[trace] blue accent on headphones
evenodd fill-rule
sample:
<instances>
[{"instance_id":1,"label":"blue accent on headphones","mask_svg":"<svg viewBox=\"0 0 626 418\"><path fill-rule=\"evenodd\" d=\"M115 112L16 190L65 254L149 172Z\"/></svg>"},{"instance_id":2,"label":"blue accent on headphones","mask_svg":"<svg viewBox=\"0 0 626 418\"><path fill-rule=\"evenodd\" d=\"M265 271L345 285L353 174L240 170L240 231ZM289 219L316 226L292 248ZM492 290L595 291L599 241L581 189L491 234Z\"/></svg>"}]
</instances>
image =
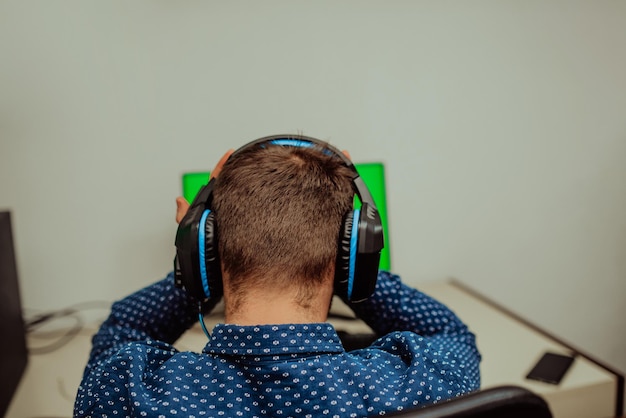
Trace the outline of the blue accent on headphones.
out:
<instances>
[{"instance_id":1,"label":"blue accent on headphones","mask_svg":"<svg viewBox=\"0 0 626 418\"><path fill-rule=\"evenodd\" d=\"M205 234L205 230L204 226L207 218L211 211L207 208L203 213L199 223L198 240L199 248L201 249L199 252L200 264L200 272L202 284L206 298L210 297L210 292L208 282L206 267L205 253L203 249L205 248L206 239Z\"/></svg>"},{"instance_id":2,"label":"blue accent on headphones","mask_svg":"<svg viewBox=\"0 0 626 418\"><path fill-rule=\"evenodd\" d=\"M316 144L310 141L297 139L276 139L269 142L273 145L285 146L289 146L297 148L313 148ZM320 149L321 152L327 155L333 155L333 151L326 149Z\"/></svg>"},{"instance_id":3,"label":"blue accent on headphones","mask_svg":"<svg viewBox=\"0 0 626 418\"><path fill-rule=\"evenodd\" d=\"M199 322L204 333L208 340L210 340L210 334L207 329L204 321L204 317L201 311L201 305L200 307L199 318Z\"/></svg>"},{"instance_id":4,"label":"blue accent on headphones","mask_svg":"<svg viewBox=\"0 0 626 418\"><path fill-rule=\"evenodd\" d=\"M290 139L284 138L286 139L278 139L270 141L270 143L274 145L289 146L295 147L308 148L313 147L314 144L312 142L303 140L295 139Z\"/></svg>"},{"instance_id":5,"label":"blue accent on headphones","mask_svg":"<svg viewBox=\"0 0 626 418\"><path fill-rule=\"evenodd\" d=\"M358 237L358 225L360 214L360 209L355 209L353 215L353 227L350 239L350 250L349 267L347 289L347 293L348 299L352 299L352 294L354 282L357 249Z\"/></svg>"}]
</instances>

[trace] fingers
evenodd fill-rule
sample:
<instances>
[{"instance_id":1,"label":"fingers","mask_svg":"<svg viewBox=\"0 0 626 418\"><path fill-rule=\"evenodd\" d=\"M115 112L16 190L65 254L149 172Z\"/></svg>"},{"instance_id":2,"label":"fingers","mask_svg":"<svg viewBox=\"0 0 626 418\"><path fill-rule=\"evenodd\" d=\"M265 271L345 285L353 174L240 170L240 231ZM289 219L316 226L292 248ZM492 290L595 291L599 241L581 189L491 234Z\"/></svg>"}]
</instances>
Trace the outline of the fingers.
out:
<instances>
[{"instance_id":1,"label":"fingers","mask_svg":"<svg viewBox=\"0 0 626 418\"><path fill-rule=\"evenodd\" d=\"M229 149L221 158L216 165L210 176L211 179L218 176L223 166L234 151L233 149Z\"/></svg>"},{"instance_id":2,"label":"fingers","mask_svg":"<svg viewBox=\"0 0 626 418\"><path fill-rule=\"evenodd\" d=\"M180 223L186 214L190 206L189 202L184 198L180 196L176 198L176 222ZM211 173L210 177L211 179L218 176L223 166L234 151L233 149L229 149L220 159Z\"/></svg>"},{"instance_id":3,"label":"fingers","mask_svg":"<svg viewBox=\"0 0 626 418\"><path fill-rule=\"evenodd\" d=\"M183 218L186 214L190 206L190 204L182 197L177 197L176 200L176 204L177 208L176 213L176 223L180 223Z\"/></svg>"}]
</instances>

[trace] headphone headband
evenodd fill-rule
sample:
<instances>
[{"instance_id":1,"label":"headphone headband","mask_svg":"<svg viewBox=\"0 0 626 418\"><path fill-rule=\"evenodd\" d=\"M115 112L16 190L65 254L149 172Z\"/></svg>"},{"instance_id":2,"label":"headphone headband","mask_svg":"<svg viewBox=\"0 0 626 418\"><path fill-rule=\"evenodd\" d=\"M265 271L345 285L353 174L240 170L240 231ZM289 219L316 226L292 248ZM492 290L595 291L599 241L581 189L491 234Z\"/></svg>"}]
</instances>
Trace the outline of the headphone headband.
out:
<instances>
[{"instance_id":1,"label":"headphone headband","mask_svg":"<svg viewBox=\"0 0 626 418\"><path fill-rule=\"evenodd\" d=\"M342 160L346 166L352 170L354 174L353 181L354 190L362 203L366 203L376 209L375 203L367 187L361 178L352 161L341 151L328 143L315 138L302 135L285 135L273 135L260 138L244 145L234 151L231 157L250 148L258 147L263 147L267 144L277 146L282 146L298 148L308 148L317 147L321 148L324 152Z\"/></svg>"}]
</instances>

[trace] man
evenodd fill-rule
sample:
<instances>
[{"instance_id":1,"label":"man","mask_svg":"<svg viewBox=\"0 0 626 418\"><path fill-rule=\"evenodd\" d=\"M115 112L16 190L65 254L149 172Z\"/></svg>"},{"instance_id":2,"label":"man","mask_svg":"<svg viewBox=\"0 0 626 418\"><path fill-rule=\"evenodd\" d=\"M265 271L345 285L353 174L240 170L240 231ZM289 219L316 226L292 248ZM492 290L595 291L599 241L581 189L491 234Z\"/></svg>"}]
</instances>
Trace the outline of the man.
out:
<instances>
[{"instance_id":1,"label":"man","mask_svg":"<svg viewBox=\"0 0 626 418\"><path fill-rule=\"evenodd\" d=\"M216 325L203 353L179 352L172 345L195 321L199 302L174 285L174 274L114 304L110 315L93 339L93 347L76 400L74 416L174 416L367 417L441 401L479 388L479 357L473 334L448 308L422 293L403 284L398 276L380 271L373 296L357 303L342 295L353 311L381 337L369 347L346 353L332 325L326 323L333 293L337 291L338 248L346 214L352 210L354 173L338 155L321 146L307 147L265 144L226 154L213 171L212 207L225 310L224 324ZM184 223L190 205L178 198L177 221ZM208 293L204 301L204 310L213 308L220 298L220 293Z\"/></svg>"}]
</instances>

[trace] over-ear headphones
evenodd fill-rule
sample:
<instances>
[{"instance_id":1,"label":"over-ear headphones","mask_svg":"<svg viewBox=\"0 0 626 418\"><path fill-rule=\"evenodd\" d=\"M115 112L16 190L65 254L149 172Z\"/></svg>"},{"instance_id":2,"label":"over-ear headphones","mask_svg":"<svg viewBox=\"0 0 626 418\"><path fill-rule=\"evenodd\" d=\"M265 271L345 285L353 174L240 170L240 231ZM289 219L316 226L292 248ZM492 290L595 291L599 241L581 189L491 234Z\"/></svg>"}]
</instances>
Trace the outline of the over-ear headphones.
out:
<instances>
[{"instance_id":1,"label":"over-ear headphones","mask_svg":"<svg viewBox=\"0 0 626 418\"><path fill-rule=\"evenodd\" d=\"M335 293L352 302L361 301L371 296L375 288L381 251L384 246L383 230L380 216L370 193L353 164L342 152L326 143L311 137L301 136L278 135L260 138L245 145L235 151L233 155L251 147L283 146L288 147L319 147L325 153L331 154L342 160L353 172L352 186L361 203L361 208L349 211L345 214L338 238L338 251L335 272ZM221 267L218 250L218 229L212 209L213 189L216 181L215 177L199 191L179 225L176 236L175 280L177 287L182 287L199 301L222 296Z\"/></svg>"}]
</instances>

